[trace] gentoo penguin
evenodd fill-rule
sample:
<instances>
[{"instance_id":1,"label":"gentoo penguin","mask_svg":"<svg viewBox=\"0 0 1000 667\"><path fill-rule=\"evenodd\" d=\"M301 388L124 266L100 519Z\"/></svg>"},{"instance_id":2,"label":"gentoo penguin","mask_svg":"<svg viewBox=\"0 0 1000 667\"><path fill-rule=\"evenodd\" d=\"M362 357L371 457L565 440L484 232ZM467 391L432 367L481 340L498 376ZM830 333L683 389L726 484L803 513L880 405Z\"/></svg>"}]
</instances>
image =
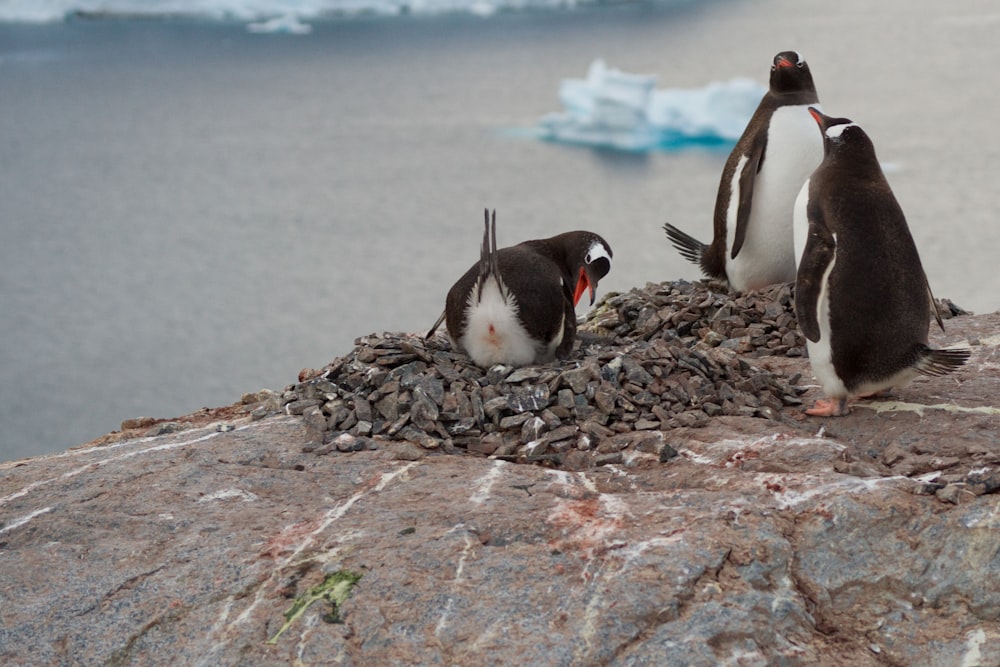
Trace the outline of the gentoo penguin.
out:
<instances>
[{"instance_id":1,"label":"gentoo penguin","mask_svg":"<svg viewBox=\"0 0 1000 667\"><path fill-rule=\"evenodd\" d=\"M572 350L576 329L575 307L585 292L589 292L591 306L594 302L596 284L610 271L612 252L607 242L597 234L585 231L571 231L550 238L526 241L497 251L495 210L491 219L487 210L480 261L466 272L448 292L445 311L446 327L454 348L467 354L478 366L487 367L497 364L524 365L550 362L557 358L565 358Z\"/></svg>"},{"instance_id":2,"label":"gentoo penguin","mask_svg":"<svg viewBox=\"0 0 1000 667\"><path fill-rule=\"evenodd\" d=\"M809 229L796 279L795 308L799 326L807 339L809 358L814 374L828 398L819 401L806 413L823 417L847 414L847 398L868 395L907 383L919 374L937 376L950 373L967 361L970 351L933 349L927 346L931 314L944 329L903 213L879 165L872 142L860 126L845 118L830 118L814 108L809 110L820 129L826 157L804 185L796 206L797 225Z\"/></svg>"},{"instance_id":3,"label":"gentoo penguin","mask_svg":"<svg viewBox=\"0 0 1000 667\"><path fill-rule=\"evenodd\" d=\"M807 107L818 105L818 97L807 62L795 51L784 51L774 57L770 75L769 88L727 160L720 181L714 213L714 239L708 246L669 224L664 225L668 238L683 257L699 265L706 275L727 281L734 290L745 291L795 280L796 260L793 248L793 206L803 183L822 160L823 149Z\"/></svg>"}]
</instances>

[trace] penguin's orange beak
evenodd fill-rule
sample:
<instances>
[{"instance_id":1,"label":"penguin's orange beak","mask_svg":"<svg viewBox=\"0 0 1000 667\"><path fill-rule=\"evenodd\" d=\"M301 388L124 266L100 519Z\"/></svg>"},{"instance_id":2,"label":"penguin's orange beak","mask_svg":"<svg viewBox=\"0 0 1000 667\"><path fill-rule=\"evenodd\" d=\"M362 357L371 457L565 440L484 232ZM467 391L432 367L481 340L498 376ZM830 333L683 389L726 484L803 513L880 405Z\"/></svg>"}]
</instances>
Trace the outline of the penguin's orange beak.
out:
<instances>
[{"instance_id":1,"label":"penguin's orange beak","mask_svg":"<svg viewBox=\"0 0 1000 667\"><path fill-rule=\"evenodd\" d=\"M794 65L794 63L785 57L781 57L777 60L776 65L778 67L790 67Z\"/></svg>"},{"instance_id":2,"label":"penguin's orange beak","mask_svg":"<svg viewBox=\"0 0 1000 667\"><path fill-rule=\"evenodd\" d=\"M584 267L581 267L580 270L578 280L575 287L574 294L574 307L578 304L585 291L589 290L590 296L590 305L593 305L595 298L595 291L594 286L591 282L589 277Z\"/></svg>"},{"instance_id":3,"label":"penguin's orange beak","mask_svg":"<svg viewBox=\"0 0 1000 667\"><path fill-rule=\"evenodd\" d=\"M809 107L808 110L810 114L821 127L823 123L822 117L819 111L813 107Z\"/></svg>"}]
</instances>

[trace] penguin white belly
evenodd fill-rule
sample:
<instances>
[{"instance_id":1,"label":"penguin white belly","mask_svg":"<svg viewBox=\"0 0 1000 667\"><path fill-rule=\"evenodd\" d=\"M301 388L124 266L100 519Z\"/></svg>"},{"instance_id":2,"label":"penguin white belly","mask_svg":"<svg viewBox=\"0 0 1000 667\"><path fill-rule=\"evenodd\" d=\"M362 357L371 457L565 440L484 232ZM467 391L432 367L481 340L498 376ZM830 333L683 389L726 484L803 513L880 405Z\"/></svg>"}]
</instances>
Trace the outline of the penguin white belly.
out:
<instances>
[{"instance_id":1,"label":"penguin white belly","mask_svg":"<svg viewBox=\"0 0 1000 667\"><path fill-rule=\"evenodd\" d=\"M811 368L816 379L827 396L834 399L843 398L848 395L848 391L844 383L835 370L832 360L831 327L829 302L830 298L829 289L829 282L836 260L836 250L830 263L823 274L817 308L817 314L820 331L820 339L815 342L807 339L807 347Z\"/></svg>"},{"instance_id":2,"label":"penguin white belly","mask_svg":"<svg viewBox=\"0 0 1000 667\"><path fill-rule=\"evenodd\" d=\"M466 328L457 345L464 350L477 365L486 368L497 364L526 365L554 358L554 352L561 341L563 327L559 326L559 335L547 344L533 339L520 322L518 305L511 295L505 296L495 279L489 279L484 285L478 303L472 303L473 293L466 311Z\"/></svg>"},{"instance_id":3,"label":"penguin white belly","mask_svg":"<svg viewBox=\"0 0 1000 667\"><path fill-rule=\"evenodd\" d=\"M756 176L752 204L742 247L736 258L730 257L735 234L736 213L738 209L738 176L734 178L734 187L727 218L727 239L726 272L733 287L739 290L758 289L771 284L795 281L796 262L793 238L793 209L803 184L823 159L822 137L808 111L808 105L781 107L775 110L769 124L767 144L762 167Z\"/></svg>"},{"instance_id":4,"label":"penguin white belly","mask_svg":"<svg viewBox=\"0 0 1000 667\"><path fill-rule=\"evenodd\" d=\"M803 255L808 235L809 222L807 213L810 178L804 182L795 201L793 213L793 243L796 274Z\"/></svg>"}]
</instances>

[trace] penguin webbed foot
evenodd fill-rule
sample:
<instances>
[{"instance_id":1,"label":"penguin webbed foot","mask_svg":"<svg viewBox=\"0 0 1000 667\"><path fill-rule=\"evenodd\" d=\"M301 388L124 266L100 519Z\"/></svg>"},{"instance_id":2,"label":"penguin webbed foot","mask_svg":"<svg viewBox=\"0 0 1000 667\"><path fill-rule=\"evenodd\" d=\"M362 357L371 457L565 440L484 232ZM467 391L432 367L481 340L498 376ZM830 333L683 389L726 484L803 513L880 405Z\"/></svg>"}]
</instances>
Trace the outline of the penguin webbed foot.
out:
<instances>
[{"instance_id":1,"label":"penguin webbed foot","mask_svg":"<svg viewBox=\"0 0 1000 667\"><path fill-rule=\"evenodd\" d=\"M848 415L850 411L848 404L847 397L833 399L820 399L816 400L812 408L806 410L806 415L827 417Z\"/></svg>"}]
</instances>

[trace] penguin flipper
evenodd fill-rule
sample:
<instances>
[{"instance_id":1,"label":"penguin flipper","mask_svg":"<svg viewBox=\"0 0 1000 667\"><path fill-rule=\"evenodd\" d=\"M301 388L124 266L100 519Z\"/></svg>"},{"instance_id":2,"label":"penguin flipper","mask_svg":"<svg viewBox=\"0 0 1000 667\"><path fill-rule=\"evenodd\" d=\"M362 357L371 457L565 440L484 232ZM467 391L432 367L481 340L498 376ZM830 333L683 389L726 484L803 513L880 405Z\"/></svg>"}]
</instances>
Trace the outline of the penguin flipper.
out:
<instances>
[{"instance_id":1,"label":"penguin flipper","mask_svg":"<svg viewBox=\"0 0 1000 667\"><path fill-rule=\"evenodd\" d=\"M924 279L932 313L941 331L945 331L937 300L935 299L930 287L930 286L925 274Z\"/></svg>"},{"instance_id":2,"label":"penguin flipper","mask_svg":"<svg viewBox=\"0 0 1000 667\"><path fill-rule=\"evenodd\" d=\"M925 347L918 354L918 359L914 367L918 373L929 376L943 376L956 370L968 361L971 351L967 349L933 349Z\"/></svg>"},{"instance_id":3,"label":"penguin flipper","mask_svg":"<svg viewBox=\"0 0 1000 667\"><path fill-rule=\"evenodd\" d=\"M701 264L705 252L708 246L675 227L669 223L665 223L663 227L669 240L682 257L695 264Z\"/></svg>"},{"instance_id":4,"label":"penguin flipper","mask_svg":"<svg viewBox=\"0 0 1000 667\"><path fill-rule=\"evenodd\" d=\"M836 239L822 222L811 220L809 228L809 234L797 274L795 298L795 310L799 326L805 336L813 342L818 342L821 338L819 319L819 302L828 268L834 260L836 251Z\"/></svg>"},{"instance_id":5,"label":"penguin flipper","mask_svg":"<svg viewBox=\"0 0 1000 667\"><path fill-rule=\"evenodd\" d=\"M752 201L756 177L763 165L767 142L767 133L760 133L751 146L747 156L747 160L739 177L738 207L734 240L730 255L730 259L735 259L740 251L746 237L747 227L752 208ZM732 197L737 193L731 193Z\"/></svg>"}]
</instances>

